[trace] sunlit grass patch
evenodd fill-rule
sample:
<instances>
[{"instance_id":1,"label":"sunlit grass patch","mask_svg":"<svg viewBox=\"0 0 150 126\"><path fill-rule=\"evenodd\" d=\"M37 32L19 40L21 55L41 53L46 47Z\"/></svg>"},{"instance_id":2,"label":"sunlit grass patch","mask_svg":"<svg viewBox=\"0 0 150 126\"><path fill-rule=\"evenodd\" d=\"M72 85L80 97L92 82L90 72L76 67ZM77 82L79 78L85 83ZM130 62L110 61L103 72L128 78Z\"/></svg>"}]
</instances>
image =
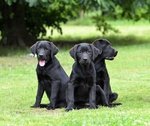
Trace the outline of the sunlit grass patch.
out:
<instances>
[{"instance_id":1,"label":"sunlit grass patch","mask_svg":"<svg viewBox=\"0 0 150 126\"><path fill-rule=\"evenodd\" d=\"M106 38L111 41L115 44L121 45L130 44L139 44L147 42L149 42L150 38L150 36L148 35L150 32L150 25L144 25L144 24L139 26L137 25L128 25L130 26L125 25L121 24L123 25L118 25L114 26L115 28L119 30L119 32L115 33L114 32L110 32L105 35L103 35L98 31L97 31L95 26L67 26L69 25L62 26L63 32L62 36L61 34L59 34L56 30L51 37L50 31L51 30L47 29L47 33L46 38L51 38L49 39L55 42L67 42L71 43L71 42L75 43L84 42L91 42L95 40L95 39L102 38Z\"/></svg>"}]
</instances>

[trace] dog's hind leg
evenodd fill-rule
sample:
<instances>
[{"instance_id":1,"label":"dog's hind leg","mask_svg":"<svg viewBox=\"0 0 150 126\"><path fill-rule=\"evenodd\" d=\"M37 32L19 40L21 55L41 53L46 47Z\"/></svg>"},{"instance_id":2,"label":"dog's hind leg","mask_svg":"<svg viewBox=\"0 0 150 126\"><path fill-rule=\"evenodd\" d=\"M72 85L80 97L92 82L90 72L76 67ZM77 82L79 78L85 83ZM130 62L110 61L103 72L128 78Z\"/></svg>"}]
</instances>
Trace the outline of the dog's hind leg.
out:
<instances>
[{"instance_id":1,"label":"dog's hind leg","mask_svg":"<svg viewBox=\"0 0 150 126\"><path fill-rule=\"evenodd\" d=\"M109 106L108 101L106 97L106 95L102 88L98 85L96 85L96 90L97 98L96 103L97 101L97 105Z\"/></svg>"}]
</instances>

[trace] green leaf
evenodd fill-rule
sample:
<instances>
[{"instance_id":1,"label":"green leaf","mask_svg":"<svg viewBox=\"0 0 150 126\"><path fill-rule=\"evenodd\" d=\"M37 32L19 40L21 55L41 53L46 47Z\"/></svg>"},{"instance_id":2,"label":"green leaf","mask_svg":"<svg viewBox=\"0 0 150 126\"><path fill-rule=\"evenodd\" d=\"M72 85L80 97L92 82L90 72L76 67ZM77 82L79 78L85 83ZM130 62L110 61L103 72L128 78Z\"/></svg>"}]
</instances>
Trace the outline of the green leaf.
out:
<instances>
[{"instance_id":1,"label":"green leaf","mask_svg":"<svg viewBox=\"0 0 150 126\"><path fill-rule=\"evenodd\" d=\"M26 2L28 2L30 7L35 6L37 5L38 1L39 0L26 0Z\"/></svg>"},{"instance_id":2,"label":"green leaf","mask_svg":"<svg viewBox=\"0 0 150 126\"><path fill-rule=\"evenodd\" d=\"M16 0L5 0L5 1L9 6L13 5L11 4L16 2Z\"/></svg>"}]
</instances>

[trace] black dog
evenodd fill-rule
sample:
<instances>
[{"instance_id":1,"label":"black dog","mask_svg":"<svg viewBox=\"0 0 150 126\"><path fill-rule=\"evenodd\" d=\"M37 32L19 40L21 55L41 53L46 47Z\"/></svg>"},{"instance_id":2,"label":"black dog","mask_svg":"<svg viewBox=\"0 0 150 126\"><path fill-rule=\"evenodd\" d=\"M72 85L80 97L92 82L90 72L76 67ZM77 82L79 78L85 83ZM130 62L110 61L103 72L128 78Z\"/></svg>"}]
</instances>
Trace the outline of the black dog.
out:
<instances>
[{"instance_id":1,"label":"black dog","mask_svg":"<svg viewBox=\"0 0 150 126\"><path fill-rule=\"evenodd\" d=\"M65 107L66 105L65 93L67 84L69 80L68 76L67 75L57 59L56 59L55 55L58 53L58 49L52 42L46 41L38 41L31 47L31 51L32 53L37 55L38 63L36 70L37 74L38 84L37 94L35 104L31 107L40 107L41 100L44 92L45 91L50 101L50 104L48 105L48 109L53 109L61 107Z\"/></svg>"},{"instance_id":2,"label":"black dog","mask_svg":"<svg viewBox=\"0 0 150 126\"><path fill-rule=\"evenodd\" d=\"M93 62L100 52L97 48L96 48L91 44L83 43L81 44L75 45L70 51L70 55L75 59L75 63L73 65L72 71L71 73L70 80L68 84L67 93L67 106L66 111L72 110L75 106L75 104L80 105L80 103L85 103L89 102L89 107L92 108L96 108L96 95L97 95L96 91L98 90L99 93L102 98L104 104L108 105L108 103L106 100L105 94L104 93L102 89L98 86L99 88L96 87L96 74L95 67Z\"/></svg>"},{"instance_id":3,"label":"black dog","mask_svg":"<svg viewBox=\"0 0 150 126\"><path fill-rule=\"evenodd\" d=\"M104 91L106 95L107 99L109 103L110 104L117 99L118 95L117 93L112 93L111 87L110 85L110 81L109 74L108 74L105 62L105 59L109 60L113 60L116 56L118 52L119 51L117 51L113 48L108 40L102 39L101 39L94 41L93 44L95 47L99 49L102 53L98 55L99 56L95 59L94 64L95 62L96 75L97 79L96 77L96 84L101 86L101 87Z\"/></svg>"}]
</instances>

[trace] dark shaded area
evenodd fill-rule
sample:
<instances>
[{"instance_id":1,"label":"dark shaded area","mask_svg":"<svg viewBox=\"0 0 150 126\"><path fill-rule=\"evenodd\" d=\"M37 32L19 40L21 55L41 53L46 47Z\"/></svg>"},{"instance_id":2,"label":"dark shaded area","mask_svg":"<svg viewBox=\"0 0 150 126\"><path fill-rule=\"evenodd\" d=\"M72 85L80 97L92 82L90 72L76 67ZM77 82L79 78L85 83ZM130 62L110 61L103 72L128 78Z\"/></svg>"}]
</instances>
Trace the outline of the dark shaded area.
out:
<instances>
[{"instance_id":1,"label":"dark shaded area","mask_svg":"<svg viewBox=\"0 0 150 126\"><path fill-rule=\"evenodd\" d=\"M1 2L0 9L2 18L0 20L1 35L2 39L0 44L4 46L6 45L9 46L13 45L18 46L22 46L22 47L26 45L25 43L30 43L36 40L36 36L30 34L28 30L27 31L26 22L24 20L25 14L25 10L27 10L26 5L21 4L19 1L17 1L10 6L3 0Z\"/></svg>"},{"instance_id":2,"label":"dark shaded area","mask_svg":"<svg viewBox=\"0 0 150 126\"><path fill-rule=\"evenodd\" d=\"M107 32L111 30L116 32L117 30L110 25L107 21L109 18L113 20L122 19L128 19L132 20L137 21L141 19L150 19L149 13L150 9L149 8L150 4L149 0L141 1L143 0L131 0L133 1L127 0L116 0L108 1L102 0L100 3L100 0L96 0L92 1L88 0L72 0L74 1L66 0L59 1L57 0L48 0L44 1L36 0L0 0L0 33L1 31L0 44L2 46L9 46L23 47L32 45L36 41L39 36L44 37L46 33L46 27L51 27L51 33L53 33L53 29L55 29L62 34L62 30L61 25L62 23L66 23L67 21L76 19L80 18L84 18L85 13L96 13L91 18L92 22L92 26L94 24L101 33L106 35ZM88 42L94 39L89 40L84 40ZM63 46L60 41L58 44ZM72 42L75 43L77 42Z\"/></svg>"},{"instance_id":3,"label":"dark shaded area","mask_svg":"<svg viewBox=\"0 0 150 126\"><path fill-rule=\"evenodd\" d=\"M69 41L64 40L58 41L53 40L54 43L55 45L59 47L59 49L70 49L73 45L84 42L91 43L95 40L100 38L104 38L109 40L112 44L114 46L128 46L139 45L146 44L150 43L148 36L147 38L134 36L133 35L131 36L121 36L113 35L111 36L98 36L96 39L95 37L93 38L81 40L74 41L68 40ZM0 56L6 56L15 55L19 55L23 54L30 53L30 49L29 45L28 47L20 48L22 47L17 47L13 46L15 47L0 47ZM52 40L48 40L48 41L52 41Z\"/></svg>"},{"instance_id":4,"label":"dark shaded area","mask_svg":"<svg viewBox=\"0 0 150 126\"><path fill-rule=\"evenodd\" d=\"M91 43L97 39L107 39L115 46L126 46L137 45L144 44L150 42L148 38L146 39L145 37L145 39L142 37L132 36L134 35L128 36L121 36L114 35L110 36L99 36L95 38L95 37L93 38L81 40L71 41L70 40L66 41L67 40L63 41L65 40L57 41L58 40L54 41L56 40L53 41L57 46L62 47L70 46L70 47L74 45L74 44L83 43L81 42Z\"/></svg>"},{"instance_id":5,"label":"dark shaded area","mask_svg":"<svg viewBox=\"0 0 150 126\"><path fill-rule=\"evenodd\" d=\"M40 34L42 36L46 34L46 30L45 26L51 27L51 31L52 33L53 29L57 29L58 32L62 33L62 30L60 26L60 23L66 23L69 17L72 17L72 13L74 13L68 8L66 7L71 6L69 2L70 1L59 1L59 2L54 0L48 1L42 2L44 1L35 1L31 0L27 1L17 0L0 0L0 35L1 33L0 41L0 45L3 46L11 46L22 47L29 46L35 42Z\"/></svg>"}]
</instances>

